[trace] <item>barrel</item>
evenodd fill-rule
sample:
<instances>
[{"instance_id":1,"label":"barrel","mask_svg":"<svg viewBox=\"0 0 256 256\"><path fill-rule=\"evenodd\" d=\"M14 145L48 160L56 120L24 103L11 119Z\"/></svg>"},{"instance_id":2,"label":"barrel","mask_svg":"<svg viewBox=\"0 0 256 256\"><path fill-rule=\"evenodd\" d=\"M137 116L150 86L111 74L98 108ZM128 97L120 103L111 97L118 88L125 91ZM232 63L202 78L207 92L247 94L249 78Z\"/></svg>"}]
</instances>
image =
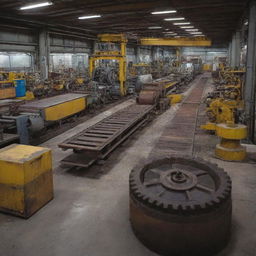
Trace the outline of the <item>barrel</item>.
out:
<instances>
[{"instance_id":1,"label":"barrel","mask_svg":"<svg viewBox=\"0 0 256 256\"><path fill-rule=\"evenodd\" d=\"M18 79L14 80L14 81L16 93L16 97L24 97L26 94L26 81L23 79Z\"/></svg>"}]
</instances>

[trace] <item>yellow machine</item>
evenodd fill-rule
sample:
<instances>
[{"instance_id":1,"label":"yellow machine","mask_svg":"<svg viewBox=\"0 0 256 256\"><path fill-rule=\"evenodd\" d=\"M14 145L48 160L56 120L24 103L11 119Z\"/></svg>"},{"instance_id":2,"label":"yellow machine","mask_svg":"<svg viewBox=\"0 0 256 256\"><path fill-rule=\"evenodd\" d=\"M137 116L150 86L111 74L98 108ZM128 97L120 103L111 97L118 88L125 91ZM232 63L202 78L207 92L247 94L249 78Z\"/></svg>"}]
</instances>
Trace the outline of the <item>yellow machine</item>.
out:
<instances>
[{"instance_id":1,"label":"yellow machine","mask_svg":"<svg viewBox=\"0 0 256 256\"><path fill-rule=\"evenodd\" d=\"M151 72L151 68L150 64L144 63L140 63L136 64L131 64L133 65L129 67L129 75L134 76L146 74L150 74Z\"/></svg>"},{"instance_id":2,"label":"yellow machine","mask_svg":"<svg viewBox=\"0 0 256 256\"><path fill-rule=\"evenodd\" d=\"M229 123L236 124L236 115L238 110L243 109L244 105L242 98L243 82L240 76L236 76L232 70L232 72L228 71L220 71L219 75L220 79L215 92L216 96L211 99L208 99L206 112L210 122L209 121L206 125L202 125L201 128L207 130L216 130L216 124L225 123ZM241 71L238 72L241 74Z\"/></svg>"},{"instance_id":3,"label":"yellow machine","mask_svg":"<svg viewBox=\"0 0 256 256\"><path fill-rule=\"evenodd\" d=\"M119 66L118 67L118 76L120 95L122 96L126 95L126 88L125 84L126 80L126 48L127 40L125 35L123 34L100 34L99 36L98 34L99 41L103 43L108 43L110 47L108 47L105 49L100 50L96 50L94 54L90 57L90 77L92 78L94 70L95 70L96 66L100 61L105 60L110 60L117 61ZM120 48L118 50L113 47L111 47L111 43L120 44Z\"/></svg>"},{"instance_id":4,"label":"yellow machine","mask_svg":"<svg viewBox=\"0 0 256 256\"><path fill-rule=\"evenodd\" d=\"M216 145L215 153L216 157L217 157L223 160L230 161L241 161L245 159L246 157L246 148L240 144L240 140L245 139L247 136L247 128L245 125L239 124L229 123L227 124L218 124L216 127L217 136L221 137L220 143Z\"/></svg>"},{"instance_id":5,"label":"yellow machine","mask_svg":"<svg viewBox=\"0 0 256 256\"><path fill-rule=\"evenodd\" d=\"M214 131L215 129L216 131L216 124L223 123L232 122L230 123L235 123L235 117L237 108L241 108L241 102L235 100L231 100L222 98L213 99L209 106L206 110L207 117L208 117L210 122L206 124L201 126L201 129L210 130Z\"/></svg>"}]
</instances>

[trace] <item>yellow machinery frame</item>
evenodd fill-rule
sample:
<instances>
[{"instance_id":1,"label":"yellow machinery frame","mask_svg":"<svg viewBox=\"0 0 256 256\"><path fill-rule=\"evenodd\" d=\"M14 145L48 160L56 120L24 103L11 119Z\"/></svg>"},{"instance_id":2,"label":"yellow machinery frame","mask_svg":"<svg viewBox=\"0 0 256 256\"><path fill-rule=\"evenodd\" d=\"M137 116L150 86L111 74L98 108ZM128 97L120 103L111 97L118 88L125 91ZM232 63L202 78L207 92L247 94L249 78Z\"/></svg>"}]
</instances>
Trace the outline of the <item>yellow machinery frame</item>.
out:
<instances>
[{"instance_id":1,"label":"yellow machinery frame","mask_svg":"<svg viewBox=\"0 0 256 256\"><path fill-rule=\"evenodd\" d=\"M119 63L119 70L118 74L120 85L120 95L122 96L126 95L126 88L125 86L127 69L126 71L126 49L127 39L125 35L123 34L99 34L98 37L99 41L102 42L116 43L120 43L120 51L95 51L95 53L91 56L89 62L90 62L90 66L89 70L91 79L92 77L93 72L95 69L97 60L117 60Z\"/></svg>"}]
</instances>

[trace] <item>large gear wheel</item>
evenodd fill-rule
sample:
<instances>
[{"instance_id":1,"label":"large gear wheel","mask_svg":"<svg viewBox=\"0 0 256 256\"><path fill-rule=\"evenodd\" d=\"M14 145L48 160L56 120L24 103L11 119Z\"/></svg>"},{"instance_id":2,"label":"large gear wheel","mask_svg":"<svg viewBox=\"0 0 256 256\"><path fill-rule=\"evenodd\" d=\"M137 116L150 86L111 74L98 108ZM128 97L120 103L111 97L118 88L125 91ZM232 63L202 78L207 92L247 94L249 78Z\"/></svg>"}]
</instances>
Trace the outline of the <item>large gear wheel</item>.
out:
<instances>
[{"instance_id":1,"label":"large gear wheel","mask_svg":"<svg viewBox=\"0 0 256 256\"><path fill-rule=\"evenodd\" d=\"M201 159L174 156L172 157L143 163L132 170L130 176L130 216L133 229L138 238L149 248L163 255L209 255L220 250L227 244L230 235L231 219L231 179L223 170L216 165L212 164Z\"/></svg>"}]
</instances>

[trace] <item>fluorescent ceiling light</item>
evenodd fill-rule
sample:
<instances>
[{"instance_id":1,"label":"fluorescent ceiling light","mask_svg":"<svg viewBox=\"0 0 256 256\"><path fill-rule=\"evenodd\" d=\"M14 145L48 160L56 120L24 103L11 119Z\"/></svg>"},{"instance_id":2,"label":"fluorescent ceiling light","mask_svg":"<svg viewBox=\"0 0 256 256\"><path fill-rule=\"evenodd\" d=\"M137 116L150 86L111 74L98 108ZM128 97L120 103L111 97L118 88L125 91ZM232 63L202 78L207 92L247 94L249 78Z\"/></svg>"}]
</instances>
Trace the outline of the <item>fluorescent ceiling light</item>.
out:
<instances>
[{"instance_id":1,"label":"fluorescent ceiling light","mask_svg":"<svg viewBox=\"0 0 256 256\"><path fill-rule=\"evenodd\" d=\"M175 13L178 11L174 10L165 10L167 11L162 11L152 12L150 13L154 15L163 14Z\"/></svg>"},{"instance_id":2,"label":"fluorescent ceiling light","mask_svg":"<svg viewBox=\"0 0 256 256\"><path fill-rule=\"evenodd\" d=\"M248 25L248 21L247 20L244 24L246 27Z\"/></svg>"},{"instance_id":3,"label":"fluorescent ceiling light","mask_svg":"<svg viewBox=\"0 0 256 256\"><path fill-rule=\"evenodd\" d=\"M205 37L205 35L201 34L199 35L194 35L194 37Z\"/></svg>"},{"instance_id":4,"label":"fluorescent ceiling light","mask_svg":"<svg viewBox=\"0 0 256 256\"><path fill-rule=\"evenodd\" d=\"M172 23L175 25L190 25L192 23L188 22L181 22L177 23Z\"/></svg>"},{"instance_id":5,"label":"fluorescent ceiling light","mask_svg":"<svg viewBox=\"0 0 256 256\"><path fill-rule=\"evenodd\" d=\"M53 3L51 2L43 2L41 3L33 4L21 7L20 10L24 10L37 8L53 5Z\"/></svg>"},{"instance_id":6,"label":"fluorescent ceiling light","mask_svg":"<svg viewBox=\"0 0 256 256\"><path fill-rule=\"evenodd\" d=\"M163 27L157 26L151 26L153 27L148 27L148 29L161 29Z\"/></svg>"},{"instance_id":7,"label":"fluorescent ceiling light","mask_svg":"<svg viewBox=\"0 0 256 256\"><path fill-rule=\"evenodd\" d=\"M202 34L202 32L190 32L190 34L194 35L198 34Z\"/></svg>"},{"instance_id":8,"label":"fluorescent ceiling light","mask_svg":"<svg viewBox=\"0 0 256 256\"><path fill-rule=\"evenodd\" d=\"M98 18L102 16L100 15L92 15L88 16L82 16L77 19L79 19L84 20L82 19L87 19Z\"/></svg>"},{"instance_id":9,"label":"fluorescent ceiling light","mask_svg":"<svg viewBox=\"0 0 256 256\"><path fill-rule=\"evenodd\" d=\"M194 28L194 26L181 26L182 29L190 29Z\"/></svg>"},{"instance_id":10,"label":"fluorescent ceiling light","mask_svg":"<svg viewBox=\"0 0 256 256\"><path fill-rule=\"evenodd\" d=\"M199 30L197 29L185 29L185 31L190 32L195 32Z\"/></svg>"},{"instance_id":11,"label":"fluorescent ceiling light","mask_svg":"<svg viewBox=\"0 0 256 256\"><path fill-rule=\"evenodd\" d=\"M179 18L169 18L163 19L166 21L174 21L185 20L185 18L181 17Z\"/></svg>"},{"instance_id":12,"label":"fluorescent ceiling light","mask_svg":"<svg viewBox=\"0 0 256 256\"><path fill-rule=\"evenodd\" d=\"M174 32L164 32L162 33L169 34L177 34Z\"/></svg>"}]
</instances>

